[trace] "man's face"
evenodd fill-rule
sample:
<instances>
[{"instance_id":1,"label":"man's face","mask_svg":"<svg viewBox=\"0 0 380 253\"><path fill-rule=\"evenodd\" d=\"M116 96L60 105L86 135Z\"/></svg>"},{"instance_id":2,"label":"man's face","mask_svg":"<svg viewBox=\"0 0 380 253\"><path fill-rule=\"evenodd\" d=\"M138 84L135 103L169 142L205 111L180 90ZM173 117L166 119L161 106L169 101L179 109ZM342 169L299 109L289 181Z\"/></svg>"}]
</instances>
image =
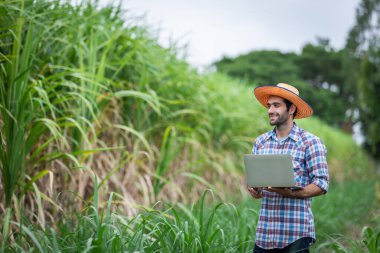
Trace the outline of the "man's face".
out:
<instances>
[{"instance_id":1,"label":"man's face","mask_svg":"<svg viewBox=\"0 0 380 253\"><path fill-rule=\"evenodd\" d=\"M287 110L286 105L283 99L283 98L275 96L270 96L268 100L267 106L268 110L269 121L270 125L280 126L281 125L288 121L288 120L291 116L290 117L290 112Z\"/></svg>"}]
</instances>

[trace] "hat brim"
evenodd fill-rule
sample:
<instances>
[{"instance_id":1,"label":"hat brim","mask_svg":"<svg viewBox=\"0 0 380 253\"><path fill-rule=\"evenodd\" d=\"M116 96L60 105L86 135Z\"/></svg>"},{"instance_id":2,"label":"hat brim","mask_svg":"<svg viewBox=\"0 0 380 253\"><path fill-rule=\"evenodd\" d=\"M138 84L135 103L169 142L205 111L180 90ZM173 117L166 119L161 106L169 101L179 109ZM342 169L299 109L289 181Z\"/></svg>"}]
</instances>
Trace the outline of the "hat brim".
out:
<instances>
[{"instance_id":1,"label":"hat brim","mask_svg":"<svg viewBox=\"0 0 380 253\"><path fill-rule=\"evenodd\" d=\"M295 118L299 119L308 117L312 115L313 114L313 110L309 104L296 94L289 90L276 86L271 86L267 85L269 86L260 86L255 88L254 90L254 94L257 99L263 106L267 108L267 106L268 100L270 96L276 96L284 98L288 100L294 104L297 108L297 112L295 116Z\"/></svg>"}]
</instances>

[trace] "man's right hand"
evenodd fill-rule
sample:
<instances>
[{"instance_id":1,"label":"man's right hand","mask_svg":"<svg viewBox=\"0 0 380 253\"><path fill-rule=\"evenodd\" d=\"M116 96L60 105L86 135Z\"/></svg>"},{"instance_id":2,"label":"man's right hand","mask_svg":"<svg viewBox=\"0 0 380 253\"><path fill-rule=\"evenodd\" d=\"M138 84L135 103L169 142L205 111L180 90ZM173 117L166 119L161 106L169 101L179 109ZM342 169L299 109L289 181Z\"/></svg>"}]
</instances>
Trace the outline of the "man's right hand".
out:
<instances>
[{"instance_id":1,"label":"man's right hand","mask_svg":"<svg viewBox=\"0 0 380 253\"><path fill-rule=\"evenodd\" d=\"M261 188L251 187L247 187L248 190L253 198L258 199L260 199L262 196L262 190Z\"/></svg>"}]
</instances>

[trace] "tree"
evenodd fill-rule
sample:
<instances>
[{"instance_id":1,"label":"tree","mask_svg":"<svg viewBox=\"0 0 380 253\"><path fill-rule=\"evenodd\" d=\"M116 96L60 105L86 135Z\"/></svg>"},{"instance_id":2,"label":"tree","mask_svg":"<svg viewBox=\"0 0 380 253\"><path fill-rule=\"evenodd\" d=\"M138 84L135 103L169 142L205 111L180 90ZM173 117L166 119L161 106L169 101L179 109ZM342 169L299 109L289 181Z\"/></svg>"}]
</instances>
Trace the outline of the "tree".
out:
<instances>
[{"instance_id":1,"label":"tree","mask_svg":"<svg viewBox=\"0 0 380 253\"><path fill-rule=\"evenodd\" d=\"M330 88L335 85L337 93L341 93L343 82L344 82L342 70L342 50L337 51L332 48L329 43L328 39L317 38L317 44L307 43L302 49L302 51L297 60L297 65L299 66L301 78L307 81L316 87L322 88L326 86Z\"/></svg>"},{"instance_id":2,"label":"tree","mask_svg":"<svg viewBox=\"0 0 380 253\"><path fill-rule=\"evenodd\" d=\"M317 44L308 43L303 47L301 52L296 61L297 65L300 70L300 78L314 87L312 88L302 87L308 93L306 97L313 107L315 114L328 123L339 127L348 126L345 130L351 131L351 125L350 113L355 106L355 101L352 97L352 92L345 83L344 68L344 50L336 50L330 46L329 38L317 38Z\"/></svg>"},{"instance_id":3,"label":"tree","mask_svg":"<svg viewBox=\"0 0 380 253\"><path fill-rule=\"evenodd\" d=\"M364 145L371 153L375 158L380 159L380 118L378 115L378 110L380 105L378 97L380 93L380 0L362 0L356 12L356 23L350 31L346 45L347 55L350 59L347 74L347 80L353 81L356 84L359 116L365 141Z\"/></svg>"},{"instance_id":4,"label":"tree","mask_svg":"<svg viewBox=\"0 0 380 253\"><path fill-rule=\"evenodd\" d=\"M233 77L244 79L257 85L270 84L281 82L286 82L286 80L297 80L299 76L299 70L295 62L297 55L293 53L284 53L277 51L253 51L245 55L241 55L235 58L229 58L225 57L221 60L215 63L214 64L218 71L225 73Z\"/></svg>"}]
</instances>

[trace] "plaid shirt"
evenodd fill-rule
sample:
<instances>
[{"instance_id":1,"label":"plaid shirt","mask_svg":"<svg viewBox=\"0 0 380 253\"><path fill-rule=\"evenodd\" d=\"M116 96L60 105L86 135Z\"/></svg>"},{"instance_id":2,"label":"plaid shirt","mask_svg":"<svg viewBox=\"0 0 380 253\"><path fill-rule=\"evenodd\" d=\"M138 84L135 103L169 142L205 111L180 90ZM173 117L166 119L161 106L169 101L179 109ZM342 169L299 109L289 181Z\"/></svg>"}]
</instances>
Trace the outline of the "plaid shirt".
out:
<instances>
[{"instance_id":1,"label":"plaid shirt","mask_svg":"<svg viewBox=\"0 0 380 253\"><path fill-rule=\"evenodd\" d=\"M282 248L303 237L311 237L315 241L315 235L314 220L311 208L311 198L301 199L289 198L283 197L276 193L269 192L264 190L262 196L260 215L256 231L256 244L263 249ZM256 139L252 150L253 154L290 154L293 158L294 173L296 185L304 187L310 184L315 184L327 192L329 179L326 158L326 150L325 146L319 138L299 128L295 123L288 137L282 141L277 138L275 130L267 132Z\"/></svg>"}]
</instances>

